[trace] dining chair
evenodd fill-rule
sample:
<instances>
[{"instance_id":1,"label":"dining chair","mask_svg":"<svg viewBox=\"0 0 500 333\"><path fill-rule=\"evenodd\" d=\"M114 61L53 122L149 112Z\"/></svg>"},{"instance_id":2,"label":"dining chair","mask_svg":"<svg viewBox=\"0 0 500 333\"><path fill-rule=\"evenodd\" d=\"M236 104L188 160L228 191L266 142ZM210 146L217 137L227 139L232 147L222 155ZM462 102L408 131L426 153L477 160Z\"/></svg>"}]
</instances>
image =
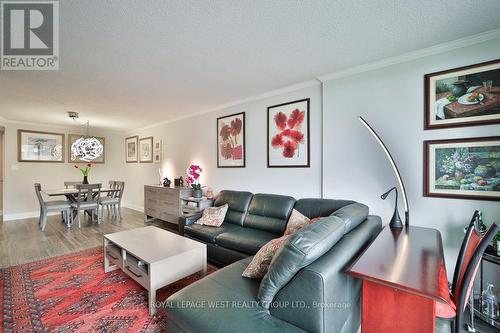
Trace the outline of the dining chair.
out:
<instances>
[{"instance_id":1,"label":"dining chair","mask_svg":"<svg viewBox=\"0 0 500 333\"><path fill-rule=\"evenodd\" d=\"M118 215L119 218L122 219L121 206L121 202L124 190L125 182L121 181L109 181L110 188L114 190L109 192L107 196L100 199L100 205L102 206L101 213L103 216L104 212L104 208L106 207L109 216L111 210L113 216L115 217Z\"/></svg>"},{"instance_id":2,"label":"dining chair","mask_svg":"<svg viewBox=\"0 0 500 333\"><path fill-rule=\"evenodd\" d=\"M76 185L81 184L82 184L82 181L64 181L64 185L66 189L71 188L76 188Z\"/></svg>"},{"instance_id":3,"label":"dining chair","mask_svg":"<svg viewBox=\"0 0 500 333\"><path fill-rule=\"evenodd\" d=\"M35 182L34 186L36 195L40 205L39 227L43 232L46 226L47 218L47 214L50 212L62 212L64 220L68 228L71 226L71 219L72 217L70 204L66 201L61 200L55 201L45 201L41 193L42 187L41 189L41 184Z\"/></svg>"},{"instance_id":4,"label":"dining chair","mask_svg":"<svg viewBox=\"0 0 500 333\"><path fill-rule=\"evenodd\" d=\"M78 195L76 197L76 202L71 203L72 210L76 212L78 227L81 228L80 210L89 211L92 219L96 216L98 224L100 223L99 212L99 200L102 184L76 184L75 186L78 191Z\"/></svg>"},{"instance_id":5,"label":"dining chair","mask_svg":"<svg viewBox=\"0 0 500 333\"><path fill-rule=\"evenodd\" d=\"M436 302L436 315L438 318L451 321L451 331L454 333L461 333L464 323L465 311L468 299L473 287L474 280L478 271L483 253L500 228L494 223L483 236L480 232L479 233L474 216L467 230L458 257L455 270L450 294L451 304L439 302ZM440 275L440 279L446 281L446 275L443 269ZM439 285L445 285L443 282Z\"/></svg>"}]
</instances>

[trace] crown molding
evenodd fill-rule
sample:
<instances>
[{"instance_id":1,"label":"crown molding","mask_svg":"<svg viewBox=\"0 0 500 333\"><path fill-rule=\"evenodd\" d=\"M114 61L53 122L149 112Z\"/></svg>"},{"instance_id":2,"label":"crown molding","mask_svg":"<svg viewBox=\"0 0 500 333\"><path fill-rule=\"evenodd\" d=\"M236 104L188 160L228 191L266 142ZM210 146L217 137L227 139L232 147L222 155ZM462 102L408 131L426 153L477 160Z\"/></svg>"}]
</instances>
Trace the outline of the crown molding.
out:
<instances>
[{"instance_id":1,"label":"crown molding","mask_svg":"<svg viewBox=\"0 0 500 333\"><path fill-rule=\"evenodd\" d=\"M171 119L146 126L132 130L127 132L128 135L135 132L149 129L164 125L182 120L221 110L232 107L263 99L272 97L292 92L310 87L317 86L322 83L317 80L304 81L304 82L288 86L257 95L227 103L223 104L201 111L193 113L183 116Z\"/></svg>"},{"instance_id":2,"label":"crown molding","mask_svg":"<svg viewBox=\"0 0 500 333\"><path fill-rule=\"evenodd\" d=\"M379 61L372 62L365 64L334 72L324 75L318 77L318 80L323 82L344 77L355 75L361 73L378 69L396 64L402 63L445 52L495 39L500 37L500 28L488 31L441 44L430 47L410 52L397 56L383 59Z\"/></svg>"},{"instance_id":3,"label":"crown molding","mask_svg":"<svg viewBox=\"0 0 500 333\"><path fill-rule=\"evenodd\" d=\"M66 125L56 124L42 123L38 123L23 121L8 119L0 116L0 123L2 123L6 126L8 124L20 125L32 127L42 127L59 129L67 131L72 131L81 132L86 130L82 129L85 125ZM100 133L103 132L119 135L123 135L127 133L126 131L118 131L110 130L105 128L93 127L92 131Z\"/></svg>"}]
</instances>

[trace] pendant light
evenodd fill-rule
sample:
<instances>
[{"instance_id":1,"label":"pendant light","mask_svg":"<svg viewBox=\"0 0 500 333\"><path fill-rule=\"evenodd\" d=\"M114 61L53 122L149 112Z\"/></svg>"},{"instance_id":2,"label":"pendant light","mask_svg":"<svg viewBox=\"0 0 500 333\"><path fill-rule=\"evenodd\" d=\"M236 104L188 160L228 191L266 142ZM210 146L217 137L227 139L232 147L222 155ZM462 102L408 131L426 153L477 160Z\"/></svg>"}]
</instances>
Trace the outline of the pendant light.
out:
<instances>
[{"instance_id":1,"label":"pendant light","mask_svg":"<svg viewBox=\"0 0 500 333\"><path fill-rule=\"evenodd\" d=\"M89 162L101 156L103 152L104 148L100 141L94 137L89 136L89 121L87 121L86 135L79 138L72 144L71 149L72 155L79 158L79 159L84 161Z\"/></svg>"}]
</instances>

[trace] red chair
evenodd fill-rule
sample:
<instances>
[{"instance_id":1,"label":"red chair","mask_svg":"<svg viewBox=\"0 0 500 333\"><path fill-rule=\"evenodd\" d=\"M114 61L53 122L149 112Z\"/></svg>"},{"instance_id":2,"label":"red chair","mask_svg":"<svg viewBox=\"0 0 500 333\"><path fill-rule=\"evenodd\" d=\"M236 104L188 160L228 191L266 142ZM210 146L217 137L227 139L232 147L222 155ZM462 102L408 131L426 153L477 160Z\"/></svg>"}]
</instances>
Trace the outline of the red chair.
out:
<instances>
[{"instance_id":1,"label":"red chair","mask_svg":"<svg viewBox=\"0 0 500 333\"><path fill-rule=\"evenodd\" d=\"M436 316L441 319L452 320L452 332L456 333L460 333L464 324L464 314L469 296L480 264L481 258L488 245L496 234L499 228L497 224L493 224L483 237L477 230L479 226L476 226L476 220L478 212L476 211L467 229L465 237L460 250L455 269L451 289L450 297L452 304L436 302ZM444 268L440 277L441 281L440 285L447 286L447 279Z\"/></svg>"}]
</instances>

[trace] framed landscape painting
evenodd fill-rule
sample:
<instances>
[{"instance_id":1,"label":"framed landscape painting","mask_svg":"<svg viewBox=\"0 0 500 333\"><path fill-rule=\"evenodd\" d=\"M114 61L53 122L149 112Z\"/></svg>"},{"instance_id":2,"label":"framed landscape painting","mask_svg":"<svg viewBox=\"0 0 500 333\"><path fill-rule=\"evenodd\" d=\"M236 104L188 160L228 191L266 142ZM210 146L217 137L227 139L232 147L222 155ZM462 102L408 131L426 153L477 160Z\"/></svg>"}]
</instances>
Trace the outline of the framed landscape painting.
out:
<instances>
[{"instance_id":1,"label":"framed landscape painting","mask_svg":"<svg viewBox=\"0 0 500 333\"><path fill-rule=\"evenodd\" d=\"M245 167L245 112L244 112L217 118L217 167L222 168Z\"/></svg>"},{"instance_id":2,"label":"framed landscape painting","mask_svg":"<svg viewBox=\"0 0 500 333\"><path fill-rule=\"evenodd\" d=\"M44 132L25 130L20 129L18 132L18 162L56 162L63 163L65 160L65 135L58 133Z\"/></svg>"},{"instance_id":3,"label":"framed landscape painting","mask_svg":"<svg viewBox=\"0 0 500 333\"><path fill-rule=\"evenodd\" d=\"M139 139L139 162L142 163L149 163L153 162L153 137L148 137L144 138Z\"/></svg>"},{"instance_id":4,"label":"framed landscape painting","mask_svg":"<svg viewBox=\"0 0 500 333\"><path fill-rule=\"evenodd\" d=\"M267 166L271 168L274 167L310 167L310 127L309 123L310 113L310 99L304 99L272 106L267 108Z\"/></svg>"},{"instance_id":5,"label":"framed landscape painting","mask_svg":"<svg viewBox=\"0 0 500 333\"><path fill-rule=\"evenodd\" d=\"M424 76L425 101L424 108L425 129L432 129L478 125L500 123L500 59L492 61L428 74Z\"/></svg>"},{"instance_id":6,"label":"framed landscape painting","mask_svg":"<svg viewBox=\"0 0 500 333\"><path fill-rule=\"evenodd\" d=\"M84 135L72 134L68 134L68 151L69 161L67 162L74 163L90 163L87 161L81 160L78 156L74 156L71 149L72 145L75 141L83 136ZM105 139L104 137L100 137L92 136L95 138L101 143L104 148L102 155L92 161L93 165L95 163L101 163L99 164L105 163Z\"/></svg>"},{"instance_id":7,"label":"framed landscape painting","mask_svg":"<svg viewBox=\"0 0 500 333\"><path fill-rule=\"evenodd\" d=\"M500 136L494 137L424 141L424 196L470 199L489 200L500 201Z\"/></svg>"},{"instance_id":8,"label":"framed landscape painting","mask_svg":"<svg viewBox=\"0 0 500 333\"><path fill-rule=\"evenodd\" d=\"M133 136L131 137L126 137L125 141L126 163L133 163L138 161L138 136Z\"/></svg>"}]
</instances>

